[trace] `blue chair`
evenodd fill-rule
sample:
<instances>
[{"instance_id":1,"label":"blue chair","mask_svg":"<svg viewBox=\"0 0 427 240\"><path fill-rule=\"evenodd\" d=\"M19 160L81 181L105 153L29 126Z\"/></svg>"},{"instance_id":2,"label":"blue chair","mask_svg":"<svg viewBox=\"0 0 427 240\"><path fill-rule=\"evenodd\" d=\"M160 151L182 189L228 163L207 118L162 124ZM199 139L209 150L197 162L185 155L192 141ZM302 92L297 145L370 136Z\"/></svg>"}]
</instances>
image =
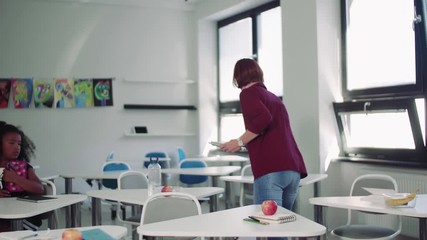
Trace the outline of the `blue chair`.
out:
<instances>
[{"instance_id":1,"label":"blue chair","mask_svg":"<svg viewBox=\"0 0 427 240\"><path fill-rule=\"evenodd\" d=\"M104 172L117 171L121 171L130 170L131 168L129 164L125 162L119 161L107 161L109 162L105 162L102 168L103 173ZM115 179L103 179L101 182L103 187L111 189L117 189L118 187L117 180ZM106 201L112 204L111 207L111 219L116 219L117 215L117 211L116 206L117 202L110 201Z\"/></svg>"},{"instance_id":2,"label":"blue chair","mask_svg":"<svg viewBox=\"0 0 427 240\"><path fill-rule=\"evenodd\" d=\"M178 162L179 162L187 158L186 155L186 154L183 148L182 147L178 147L177 149L178 155Z\"/></svg>"},{"instance_id":3,"label":"blue chair","mask_svg":"<svg viewBox=\"0 0 427 240\"><path fill-rule=\"evenodd\" d=\"M145 158L149 160L149 159L154 158L160 158L158 159L165 158L169 158L168 154L166 152L162 151L157 151L153 152L150 152L146 153ZM167 166L167 164L165 162L161 161L159 161L159 163L162 168L166 168ZM148 161L144 161L144 167L147 168L150 162Z\"/></svg>"},{"instance_id":4,"label":"blue chair","mask_svg":"<svg viewBox=\"0 0 427 240\"><path fill-rule=\"evenodd\" d=\"M208 181L208 176L204 176L190 175L181 174L179 177L180 182L184 184L189 185L200 184ZM207 167L207 165L205 161L201 160L185 159L186 160L182 160L179 164L179 168L200 168Z\"/></svg>"}]
</instances>

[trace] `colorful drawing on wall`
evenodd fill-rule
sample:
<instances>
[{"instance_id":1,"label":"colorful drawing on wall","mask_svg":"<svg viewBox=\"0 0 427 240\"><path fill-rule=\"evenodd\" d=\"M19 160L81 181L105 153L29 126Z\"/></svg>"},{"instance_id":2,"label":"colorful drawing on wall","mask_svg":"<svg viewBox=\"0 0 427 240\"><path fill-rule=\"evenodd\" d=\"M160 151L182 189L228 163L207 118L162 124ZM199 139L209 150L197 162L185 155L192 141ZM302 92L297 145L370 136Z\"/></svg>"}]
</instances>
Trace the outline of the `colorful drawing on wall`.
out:
<instances>
[{"instance_id":1,"label":"colorful drawing on wall","mask_svg":"<svg viewBox=\"0 0 427 240\"><path fill-rule=\"evenodd\" d=\"M14 105L16 109L29 108L32 99L33 91L33 82L31 78L24 78L22 79L12 79L11 85L12 87L12 93L14 104Z\"/></svg>"},{"instance_id":2,"label":"colorful drawing on wall","mask_svg":"<svg viewBox=\"0 0 427 240\"><path fill-rule=\"evenodd\" d=\"M54 92L54 100L56 108L73 108L75 103L74 98L74 93L73 80L71 79L55 79L54 82L55 89Z\"/></svg>"},{"instance_id":3,"label":"colorful drawing on wall","mask_svg":"<svg viewBox=\"0 0 427 240\"><path fill-rule=\"evenodd\" d=\"M10 93L11 83L10 79L0 79L0 109L3 108L7 108L8 106L9 99Z\"/></svg>"},{"instance_id":4,"label":"colorful drawing on wall","mask_svg":"<svg viewBox=\"0 0 427 240\"><path fill-rule=\"evenodd\" d=\"M75 108L83 108L92 107L94 106L93 87L91 79L75 79L74 82L75 103Z\"/></svg>"},{"instance_id":5,"label":"colorful drawing on wall","mask_svg":"<svg viewBox=\"0 0 427 240\"><path fill-rule=\"evenodd\" d=\"M111 78L109 79L93 79L94 97L94 102L95 106L112 106L113 104L113 94L112 96L113 90L112 84L112 80Z\"/></svg>"},{"instance_id":6,"label":"colorful drawing on wall","mask_svg":"<svg viewBox=\"0 0 427 240\"><path fill-rule=\"evenodd\" d=\"M38 79L34 80L34 102L35 108L52 108L54 99L54 92L53 81L51 80L47 80Z\"/></svg>"}]
</instances>

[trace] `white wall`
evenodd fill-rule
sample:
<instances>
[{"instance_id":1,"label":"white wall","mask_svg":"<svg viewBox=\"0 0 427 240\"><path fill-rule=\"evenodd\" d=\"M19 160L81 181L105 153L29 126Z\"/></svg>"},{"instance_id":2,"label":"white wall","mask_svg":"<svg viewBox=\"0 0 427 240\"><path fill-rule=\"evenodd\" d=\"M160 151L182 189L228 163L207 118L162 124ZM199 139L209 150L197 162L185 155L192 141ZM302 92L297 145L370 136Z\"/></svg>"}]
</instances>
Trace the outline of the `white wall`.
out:
<instances>
[{"instance_id":1,"label":"white wall","mask_svg":"<svg viewBox=\"0 0 427 240\"><path fill-rule=\"evenodd\" d=\"M37 158L33 163L40 165L40 174L82 170L99 170L110 150L115 150L117 159L130 162L135 166L141 166L144 153L153 150L163 150L173 155L177 146L183 146L189 155L199 153L198 138L198 111L123 110L123 104L128 103L153 104L190 104L198 106L198 84L174 84L130 83L123 80L148 81L173 81L182 82L186 80L197 81L196 54L196 26L191 8L185 6L163 7L152 4L140 4L120 5L62 1L26 0L0 0L0 77L43 77L47 78L62 77L115 77L113 84L114 107L79 109L30 109L16 110L11 107L5 110L0 110L0 119L21 126L37 145ZM149 132L193 132L194 136L157 137L133 138L124 136L124 132L130 130L133 125L147 125ZM83 192L87 185L81 181L74 190ZM62 193L63 184L59 178L57 186Z\"/></svg>"}]
</instances>

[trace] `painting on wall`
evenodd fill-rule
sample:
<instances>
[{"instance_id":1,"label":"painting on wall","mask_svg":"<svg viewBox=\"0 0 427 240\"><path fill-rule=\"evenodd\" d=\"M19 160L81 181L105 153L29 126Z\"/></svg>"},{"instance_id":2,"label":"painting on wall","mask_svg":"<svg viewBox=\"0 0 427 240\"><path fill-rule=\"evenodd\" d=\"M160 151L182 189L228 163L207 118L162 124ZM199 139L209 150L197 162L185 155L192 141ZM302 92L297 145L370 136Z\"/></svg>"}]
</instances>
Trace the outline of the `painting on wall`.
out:
<instances>
[{"instance_id":1,"label":"painting on wall","mask_svg":"<svg viewBox=\"0 0 427 240\"><path fill-rule=\"evenodd\" d=\"M29 108L32 99L33 91L33 82L31 78L22 78L18 79L12 79L11 81L12 93L14 104L15 109Z\"/></svg>"},{"instance_id":2,"label":"painting on wall","mask_svg":"<svg viewBox=\"0 0 427 240\"><path fill-rule=\"evenodd\" d=\"M112 79L110 78L108 79L93 79L94 99L94 105L103 107L104 106L112 106L113 104L113 96Z\"/></svg>"},{"instance_id":3,"label":"painting on wall","mask_svg":"<svg viewBox=\"0 0 427 240\"><path fill-rule=\"evenodd\" d=\"M33 83L34 85L34 102L35 108L52 108L54 99L54 92L53 81L51 80L35 79Z\"/></svg>"},{"instance_id":4,"label":"painting on wall","mask_svg":"<svg viewBox=\"0 0 427 240\"><path fill-rule=\"evenodd\" d=\"M54 100L56 108L73 108L75 104L74 97L74 89L73 84L74 86L72 79L55 79L54 82L55 89L54 90Z\"/></svg>"},{"instance_id":5,"label":"painting on wall","mask_svg":"<svg viewBox=\"0 0 427 240\"><path fill-rule=\"evenodd\" d=\"M0 79L0 108L6 108L8 107L10 92L11 85L11 81L8 79Z\"/></svg>"},{"instance_id":6,"label":"painting on wall","mask_svg":"<svg viewBox=\"0 0 427 240\"><path fill-rule=\"evenodd\" d=\"M92 80L90 79L75 79L74 82L75 105L76 108L83 108L92 107L94 106L93 87Z\"/></svg>"}]
</instances>

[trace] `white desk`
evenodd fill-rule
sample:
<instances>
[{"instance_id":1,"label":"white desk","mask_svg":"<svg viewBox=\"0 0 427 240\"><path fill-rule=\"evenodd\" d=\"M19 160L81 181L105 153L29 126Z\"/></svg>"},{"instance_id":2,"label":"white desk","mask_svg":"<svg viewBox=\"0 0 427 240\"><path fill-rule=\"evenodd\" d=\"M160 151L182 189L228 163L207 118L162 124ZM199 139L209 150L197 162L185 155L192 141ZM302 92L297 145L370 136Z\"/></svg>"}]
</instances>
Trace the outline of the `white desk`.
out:
<instances>
[{"instance_id":1,"label":"white desk","mask_svg":"<svg viewBox=\"0 0 427 240\"><path fill-rule=\"evenodd\" d=\"M209 164L210 163L228 163L226 164L233 163L239 163L242 165L241 166L250 161L248 157L246 157L235 155L217 155L215 156L206 156L196 157L186 158L183 160L202 160Z\"/></svg>"},{"instance_id":2,"label":"white desk","mask_svg":"<svg viewBox=\"0 0 427 240\"><path fill-rule=\"evenodd\" d=\"M232 206L230 197L231 195L231 183L249 184L253 184L254 180L253 176L221 176L220 179L226 182L225 189L225 193L227 197L226 204L226 208L230 208ZM319 193L319 182L327 178L328 174L311 174L311 173L306 177L300 180L300 187L312 184L314 184L314 196L317 197Z\"/></svg>"},{"instance_id":3,"label":"white desk","mask_svg":"<svg viewBox=\"0 0 427 240\"><path fill-rule=\"evenodd\" d=\"M252 214L261 210L260 205L252 205L230 209L194 216L165 221L149 224L142 225L137 228L138 234L147 236L182 237L286 237L314 237L326 234L326 228L319 224L304 217L297 214L297 220L289 223L264 225L243 221L243 219ZM278 212L291 213L286 208L279 207Z\"/></svg>"},{"instance_id":4,"label":"white desk","mask_svg":"<svg viewBox=\"0 0 427 240\"><path fill-rule=\"evenodd\" d=\"M101 180L106 179L118 179L119 175L124 172L128 171L129 170L126 170L122 171L112 171L104 172L100 171L90 172L83 172L65 173L61 173L59 176L65 179L65 193L70 194L68 193L72 193L72 181L74 178L91 179ZM148 173L148 169L142 168L144 169L130 169L133 171L140 171L146 174Z\"/></svg>"},{"instance_id":5,"label":"white desk","mask_svg":"<svg viewBox=\"0 0 427 240\"><path fill-rule=\"evenodd\" d=\"M383 196L371 196L369 197L365 196L329 197L320 197L310 198L309 202L314 205L315 209L315 218L316 222L320 223L324 223L323 208L321 207L332 207L348 209L365 211L390 214L418 218L419 220L419 239L427 239L426 231L427 227L426 225L427 223L427 194L417 194L416 206L413 208L395 208L387 206L383 201L377 199Z\"/></svg>"},{"instance_id":6,"label":"white desk","mask_svg":"<svg viewBox=\"0 0 427 240\"><path fill-rule=\"evenodd\" d=\"M116 201L139 205L143 206L148 197L148 193L147 189L125 189L121 190L92 190L85 193L92 198L92 225L101 225L101 199ZM180 188L179 191L190 194L198 198L210 197L211 205L216 206L215 202L217 202L217 195L224 192L224 188L214 187L194 187L190 188ZM211 208L213 210L217 210Z\"/></svg>"},{"instance_id":7,"label":"white desk","mask_svg":"<svg viewBox=\"0 0 427 240\"><path fill-rule=\"evenodd\" d=\"M70 194L66 195L56 195L52 197L58 198L49 201L38 203L17 200L16 197L4 198L0 198L0 219L7 219L12 220L12 230L22 230L22 223L23 219L34 216L54 210L64 207L71 206L76 212L76 204L85 200L87 197L86 195L78 194ZM67 226L69 225L75 227L76 221L81 222L76 217L72 218L71 215L66 214L66 218Z\"/></svg>"},{"instance_id":8,"label":"white desk","mask_svg":"<svg viewBox=\"0 0 427 240\"><path fill-rule=\"evenodd\" d=\"M28 230L22 231L6 232L0 233L0 239L5 240L10 240L29 239L27 240L36 239L49 239L56 240L62 238L62 234L65 229L57 229L53 230L49 230L33 232ZM80 231L90 230L95 229L100 229L115 239L121 239L127 235L127 228L122 226L108 225L102 225L104 226L88 227L84 227L74 228ZM32 237L26 238L24 237L37 233L37 237Z\"/></svg>"},{"instance_id":9,"label":"white desk","mask_svg":"<svg viewBox=\"0 0 427 240\"><path fill-rule=\"evenodd\" d=\"M163 169L161 170L162 174L180 174L191 175L206 176L210 176L212 180L212 186L214 187L218 186L218 177L222 176L229 175L240 170L242 168L239 166L219 166L215 167L193 168L175 168Z\"/></svg>"}]
</instances>

